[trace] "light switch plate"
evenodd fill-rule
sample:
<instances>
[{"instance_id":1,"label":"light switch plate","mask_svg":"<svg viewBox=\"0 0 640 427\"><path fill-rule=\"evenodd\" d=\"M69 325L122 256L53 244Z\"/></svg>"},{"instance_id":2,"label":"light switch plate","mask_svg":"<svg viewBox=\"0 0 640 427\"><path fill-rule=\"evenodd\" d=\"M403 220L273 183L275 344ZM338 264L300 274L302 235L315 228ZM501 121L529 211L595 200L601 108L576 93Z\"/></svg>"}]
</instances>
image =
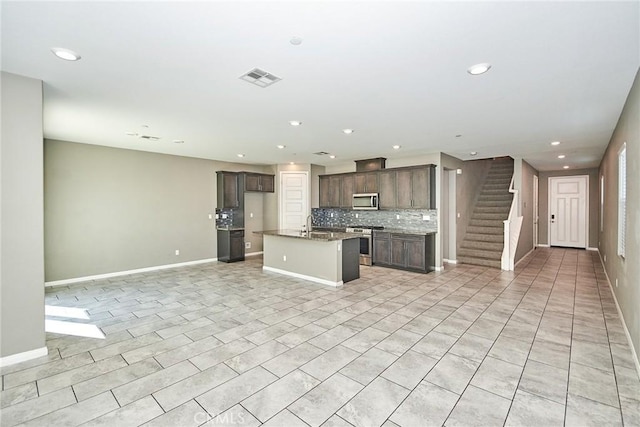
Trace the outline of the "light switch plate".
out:
<instances>
[{"instance_id":1,"label":"light switch plate","mask_svg":"<svg viewBox=\"0 0 640 427\"><path fill-rule=\"evenodd\" d=\"M423 220L426 221L430 221L430 215L423 215Z\"/></svg>"}]
</instances>

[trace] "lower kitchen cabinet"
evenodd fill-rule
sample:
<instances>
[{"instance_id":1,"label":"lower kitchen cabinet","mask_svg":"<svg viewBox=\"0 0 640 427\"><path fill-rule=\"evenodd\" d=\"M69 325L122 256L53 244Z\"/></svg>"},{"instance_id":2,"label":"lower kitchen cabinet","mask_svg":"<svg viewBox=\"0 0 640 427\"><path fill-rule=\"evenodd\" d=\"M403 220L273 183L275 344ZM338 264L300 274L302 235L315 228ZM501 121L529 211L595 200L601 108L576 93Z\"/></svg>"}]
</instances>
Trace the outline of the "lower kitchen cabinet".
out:
<instances>
[{"instance_id":1,"label":"lower kitchen cabinet","mask_svg":"<svg viewBox=\"0 0 640 427\"><path fill-rule=\"evenodd\" d=\"M225 262L230 262L243 261L245 258L244 243L244 229L231 229L227 230L223 229L217 229L217 239L218 261Z\"/></svg>"},{"instance_id":2,"label":"lower kitchen cabinet","mask_svg":"<svg viewBox=\"0 0 640 427\"><path fill-rule=\"evenodd\" d=\"M374 231L373 240L373 264L414 271L427 272L433 270L435 263L435 239L433 234L414 234L382 232Z\"/></svg>"}]
</instances>

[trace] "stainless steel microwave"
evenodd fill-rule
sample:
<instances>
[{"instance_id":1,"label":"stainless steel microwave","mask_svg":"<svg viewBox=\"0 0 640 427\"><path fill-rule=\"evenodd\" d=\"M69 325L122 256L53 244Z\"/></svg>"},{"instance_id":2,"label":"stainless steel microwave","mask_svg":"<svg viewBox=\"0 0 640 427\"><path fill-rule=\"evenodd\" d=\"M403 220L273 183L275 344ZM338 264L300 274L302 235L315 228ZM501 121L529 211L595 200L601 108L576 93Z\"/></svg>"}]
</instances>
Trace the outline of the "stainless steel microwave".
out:
<instances>
[{"instance_id":1,"label":"stainless steel microwave","mask_svg":"<svg viewBox=\"0 0 640 427\"><path fill-rule=\"evenodd\" d=\"M352 201L352 208L355 210L375 210L379 209L379 197L378 193L361 193L359 194L354 194Z\"/></svg>"}]
</instances>

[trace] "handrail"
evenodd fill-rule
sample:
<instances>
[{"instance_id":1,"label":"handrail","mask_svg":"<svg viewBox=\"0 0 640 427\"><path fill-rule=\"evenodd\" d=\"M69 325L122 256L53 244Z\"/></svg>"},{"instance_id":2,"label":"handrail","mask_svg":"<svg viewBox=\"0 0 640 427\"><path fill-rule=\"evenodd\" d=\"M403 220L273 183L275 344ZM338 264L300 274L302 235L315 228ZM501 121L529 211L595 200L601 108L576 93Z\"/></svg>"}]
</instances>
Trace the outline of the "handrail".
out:
<instances>
[{"instance_id":1,"label":"handrail","mask_svg":"<svg viewBox=\"0 0 640 427\"><path fill-rule=\"evenodd\" d=\"M501 260L501 266L502 270L510 271L514 271L514 263L517 246L522 225L523 217L518 215L517 209L519 205L519 190L514 188L515 171L510 183L508 191L513 194L513 197L508 219L504 221L504 245Z\"/></svg>"}]
</instances>

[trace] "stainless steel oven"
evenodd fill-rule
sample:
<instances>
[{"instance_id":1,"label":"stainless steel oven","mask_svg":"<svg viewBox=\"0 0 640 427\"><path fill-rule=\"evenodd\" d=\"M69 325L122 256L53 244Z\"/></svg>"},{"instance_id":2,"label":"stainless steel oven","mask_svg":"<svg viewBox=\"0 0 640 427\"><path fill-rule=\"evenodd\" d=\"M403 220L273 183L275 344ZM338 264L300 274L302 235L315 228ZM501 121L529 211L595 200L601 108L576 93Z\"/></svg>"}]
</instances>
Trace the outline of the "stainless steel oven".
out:
<instances>
[{"instance_id":1,"label":"stainless steel oven","mask_svg":"<svg viewBox=\"0 0 640 427\"><path fill-rule=\"evenodd\" d=\"M372 266L372 229L383 229L383 227L375 226L351 226L346 228L346 233L356 233L360 234L360 252L359 261L360 265Z\"/></svg>"}]
</instances>

